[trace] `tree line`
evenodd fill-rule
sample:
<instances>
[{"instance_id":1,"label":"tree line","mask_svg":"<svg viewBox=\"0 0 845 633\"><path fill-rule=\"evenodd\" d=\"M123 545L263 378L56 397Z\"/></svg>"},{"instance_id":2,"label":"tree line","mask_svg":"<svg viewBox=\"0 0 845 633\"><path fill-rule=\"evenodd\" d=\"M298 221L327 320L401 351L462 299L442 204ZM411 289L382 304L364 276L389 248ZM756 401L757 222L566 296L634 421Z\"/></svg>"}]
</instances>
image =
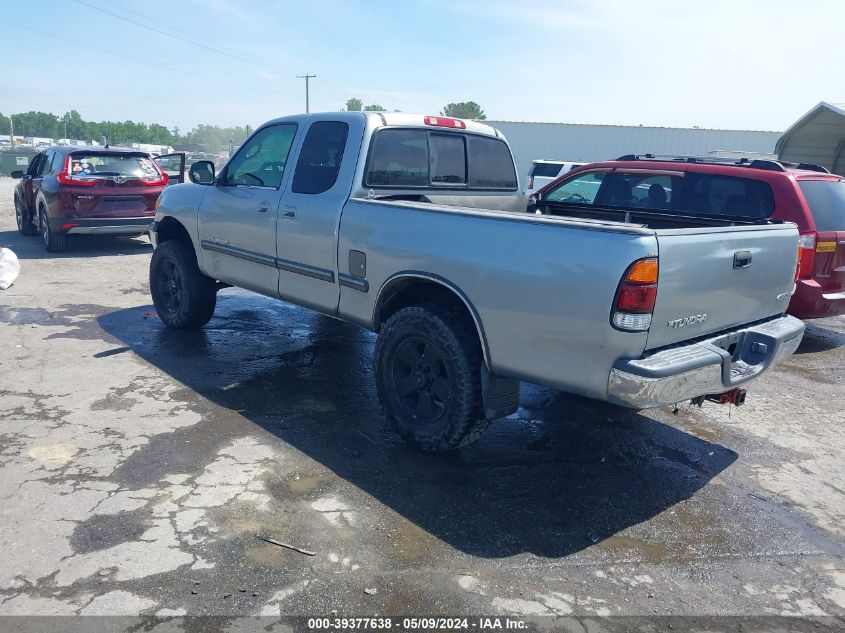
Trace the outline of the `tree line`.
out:
<instances>
[{"instance_id":1,"label":"tree line","mask_svg":"<svg viewBox=\"0 0 845 633\"><path fill-rule=\"evenodd\" d=\"M183 134L177 126L170 129L160 124L129 121L85 121L77 110L72 110L61 116L50 113L31 111L12 115L15 136L58 139L62 138L82 140L93 140L99 142L104 136L110 144L141 143L202 148L212 151L220 151L228 149L230 142L237 146L247 137L251 130L249 126L224 127L201 124ZM9 117L0 113L0 134L10 134L12 122Z\"/></svg>"},{"instance_id":2,"label":"tree line","mask_svg":"<svg viewBox=\"0 0 845 633\"><path fill-rule=\"evenodd\" d=\"M32 111L12 115L15 135L25 137L61 138L100 141L104 136L110 144L144 143L201 149L214 152L227 150L230 144L239 145L251 132L250 126L221 127L214 125L201 124L184 133L178 127L168 128L162 124L128 121L103 121L97 122L84 120L78 111L72 109L61 116L46 112ZM447 104L440 113L444 116L485 121L486 115L477 103L469 101ZM351 98L346 103L346 111L386 111L384 107L378 104L365 105L361 98ZM11 117L0 114L0 134L10 134L12 125Z\"/></svg>"}]
</instances>

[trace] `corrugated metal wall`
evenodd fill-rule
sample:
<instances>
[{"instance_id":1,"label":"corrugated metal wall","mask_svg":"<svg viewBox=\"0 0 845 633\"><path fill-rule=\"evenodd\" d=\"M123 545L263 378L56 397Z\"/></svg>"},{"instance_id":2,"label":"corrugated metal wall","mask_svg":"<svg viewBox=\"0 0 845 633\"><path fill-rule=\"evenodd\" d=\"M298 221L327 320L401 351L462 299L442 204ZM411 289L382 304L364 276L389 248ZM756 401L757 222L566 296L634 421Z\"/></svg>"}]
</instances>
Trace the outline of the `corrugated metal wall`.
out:
<instances>
[{"instance_id":1,"label":"corrugated metal wall","mask_svg":"<svg viewBox=\"0 0 845 633\"><path fill-rule=\"evenodd\" d=\"M533 159L553 159L590 162L616 158L624 154L637 153L704 155L713 150L736 150L752 152L773 152L776 142L780 136L781 132L758 131L599 125L494 121L484 121L501 131L507 138L512 148L521 181L525 178Z\"/></svg>"}]
</instances>

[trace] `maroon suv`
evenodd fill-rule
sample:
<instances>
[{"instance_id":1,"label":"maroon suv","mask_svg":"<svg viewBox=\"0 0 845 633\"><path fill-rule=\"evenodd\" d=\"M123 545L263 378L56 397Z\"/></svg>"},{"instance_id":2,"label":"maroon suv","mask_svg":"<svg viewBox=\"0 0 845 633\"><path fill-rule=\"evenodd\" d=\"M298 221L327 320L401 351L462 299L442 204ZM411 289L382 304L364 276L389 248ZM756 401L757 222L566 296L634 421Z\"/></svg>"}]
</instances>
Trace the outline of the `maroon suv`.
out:
<instances>
[{"instance_id":1,"label":"maroon suv","mask_svg":"<svg viewBox=\"0 0 845 633\"><path fill-rule=\"evenodd\" d=\"M651 224L662 216L670 227L673 221L690 215L700 221L711 218L714 223L784 221L796 223L800 233L799 265L796 274L796 289L787 312L800 318L816 318L845 314L845 179L816 165L787 163L768 160L733 160L704 157L664 157L628 155L617 160L589 164L576 169L550 183L534 194L528 209L547 214L636 222L638 214L648 215Z\"/></svg>"},{"instance_id":2,"label":"maroon suv","mask_svg":"<svg viewBox=\"0 0 845 633\"><path fill-rule=\"evenodd\" d=\"M168 182L168 177L148 153L119 148L93 148L70 146L55 146L36 154L25 172L17 171L10 175L21 180L16 186L14 196L17 226L22 235L41 235L46 249L52 253L65 248L67 235L77 234L133 236L147 232L154 216L156 199Z\"/></svg>"}]
</instances>

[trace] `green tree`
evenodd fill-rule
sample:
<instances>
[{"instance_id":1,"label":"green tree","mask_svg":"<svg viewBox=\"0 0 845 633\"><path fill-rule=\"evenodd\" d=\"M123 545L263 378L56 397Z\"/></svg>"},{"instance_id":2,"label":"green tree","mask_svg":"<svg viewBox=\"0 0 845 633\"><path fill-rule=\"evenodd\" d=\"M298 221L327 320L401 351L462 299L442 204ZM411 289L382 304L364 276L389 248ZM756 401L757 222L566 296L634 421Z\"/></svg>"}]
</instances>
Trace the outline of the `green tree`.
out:
<instances>
[{"instance_id":1,"label":"green tree","mask_svg":"<svg viewBox=\"0 0 845 633\"><path fill-rule=\"evenodd\" d=\"M86 123L82 118L79 112L74 109L65 113L61 120L62 138L82 139L87 138Z\"/></svg>"},{"instance_id":2,"label":"green tree","mask_svg":"<svg viewBox=\"0 0 845 633\"><path fill-rule=\"evenodd\" d=\"M346 111L361 111L363 108L363 101L358 98L350 98L346 103Z\"/></svg>"},{"instance_id":3,"label":"green tree","mask_svg":"<svg viewBox=\"0 0 845 633\"><path fill-rule=\"evenodd\" d=\"M387 109L380 105L372 104L373 105L368 105L364 107L364 111L387 111L385 110Z\"/></svg>"},{"instance_id":4,"label":"green tree","mask_svg":"<svg viewBox=\"0 0 845 633\"><path fill-rule=\"evenodd\" d=\"M10 134L10 121L9 117L7 117L0 113L0 134Z\"/></svg>"},{"instance_id":5,"label":"green tree","mask_svg":"<svg viewBox=\"0 0 845 633\"><path fill-rule=\"evenodd\" d=\"M15 114L14 117L15 131L16 135L32 137L42 137L55 138L60 127L59 119L55 114L36 111L30 111L25 113Z\"/></svg>"},{"instance_id":6,"label":"green tree","mask_svg":"<svg viewBox=\"0 0 845 633\"><path fill-rule=\"evenodd\" d=\"M479 105L471 100L467 102L450 103L443 108L441 115L451 117L476 120L486 120L486 115Z\"/></svg>"}]
</instances>

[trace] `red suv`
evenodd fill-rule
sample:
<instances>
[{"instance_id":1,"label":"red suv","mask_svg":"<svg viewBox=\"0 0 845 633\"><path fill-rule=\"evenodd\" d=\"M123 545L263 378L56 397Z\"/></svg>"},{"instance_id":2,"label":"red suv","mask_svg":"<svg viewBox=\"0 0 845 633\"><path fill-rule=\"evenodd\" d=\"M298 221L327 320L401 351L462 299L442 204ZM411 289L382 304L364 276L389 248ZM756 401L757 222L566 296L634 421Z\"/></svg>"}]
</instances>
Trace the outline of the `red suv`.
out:
<instances>
[{"instance_id":1,"label":"red suv","mask_svg":"<svg viewBox=\"0 0 845 633\"><path fill-rule=\"evenodd\" d=\"M547 214L635 222L638 215L648 215L651 225L662 216L670 227L673 221L685 217L702 221L711 218L714 224L777 221L795 222L801 235L795 293L787 311L798 318L816 318L845 314L845 179L813 164L742 159L738 160L694 157L657 157L649 154L642 156L629 155L616 160L589 164L576 169L543 187L530 199L529 210Z\"/></svg>"},{"instance_id":2,"label":"red suv","mask_svg":"<svg viewBox=\"0 0 845 633\"><path fill-rule=\"evenodd\" d=\"M12 172L11 176L22 180L15 188L14 199L18 229L22 235L41 235L46 249L51 252L64 250L67 235L75 234L110 235L139 235L147 232L155 214L155 203L162 190L168 183L168 177L148 153L119 148L91 148L72 146L55 146L36 154L32 159L25 173L21 171Z\"/></svg>"}]
</instances>

